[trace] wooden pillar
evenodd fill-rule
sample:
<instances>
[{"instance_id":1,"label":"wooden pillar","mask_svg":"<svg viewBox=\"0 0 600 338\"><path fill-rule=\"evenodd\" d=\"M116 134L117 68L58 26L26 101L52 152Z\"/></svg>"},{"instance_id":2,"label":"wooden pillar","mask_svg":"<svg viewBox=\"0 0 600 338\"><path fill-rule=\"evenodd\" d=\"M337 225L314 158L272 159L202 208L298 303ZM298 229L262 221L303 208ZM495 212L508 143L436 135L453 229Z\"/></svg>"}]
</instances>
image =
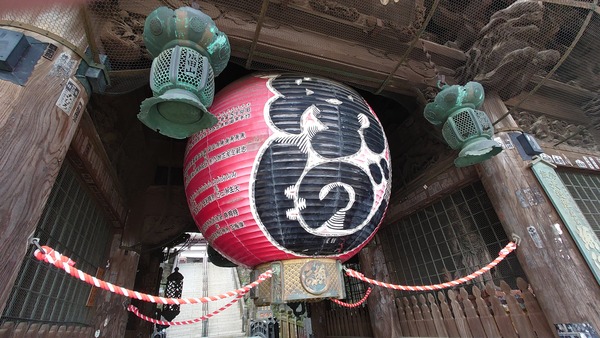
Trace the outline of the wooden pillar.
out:
<instances>
[{"instance_id":1,"label":"wooden pillar","mask_svg":"<svg viewBox=\"0 0 600 338\"><path fill-rule=\"evenodd\" d=\"M61 167L82 113L88 101L88 95L79 81L73 76L82 59L78 55L59 43L39 34L20 29L0 27L21 32L44 43L50 43L58 47L51 59L41 57L37 62L30 77L23 86L0 79L0 258L0 275L2 279L0 286L0 310L4 309L28 246L28 240L33 234L58 173Z\"/></svg>"},{"instance_id":2,"label":"wooden pillar","mask_svg":"<svg viewBox=\"0 0 600 338\"><path fill-rule=\"evenodd\" d=\"M529 162L522 159L516 149L505 149L503 152L477 166L478 173L492 203L507 234L517 234L522 240L516 252L519 261L552 328L558 323L576 323L589 322L598 332L600 328L600 287L552 204L546 196L541 200L520 199L519 196L531 196L531 192L539 192L541 196L545 196L542 188L529 167ZM482 108L494 122L506 113L507 109L500 97L494 92L488 92ZM509 130L518 130L518 126L510 115L495 126L498 138L507 139ZM528 232L528 227L534 227L539 237L535 242ZM559 224L562 230L562 235L554 230L554 224Z\"/></svg>"},{"instance_id":3,"label":"wooden pillar","mask_svg":"<svg viewBox=\"0 0 600 338\"><path fill-rule=\"evenodd\" d=\"M399 322L398 312L395 303L394 291L390 289L379 287L374 287L367 301L371 323L372 331L374 337L402 337L402 331ZM359 253L360 264L363 272L366 276L374 276L371 278L382 281L389 281L390 278L385 261L381 244L376 236L369 245L365 246Z\"/></svg>"}]
</instances>

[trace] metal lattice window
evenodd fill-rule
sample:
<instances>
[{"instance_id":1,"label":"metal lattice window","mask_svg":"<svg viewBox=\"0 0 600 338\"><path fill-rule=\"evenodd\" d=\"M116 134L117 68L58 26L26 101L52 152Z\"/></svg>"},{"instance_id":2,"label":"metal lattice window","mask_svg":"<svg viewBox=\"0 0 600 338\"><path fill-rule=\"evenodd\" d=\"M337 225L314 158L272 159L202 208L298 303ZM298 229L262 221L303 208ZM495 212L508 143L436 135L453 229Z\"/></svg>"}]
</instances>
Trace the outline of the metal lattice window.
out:
<instances>
[{"instance_id":1,"label":"metal lattice window","mask_svg":"<svg viewBox=\"0 0 600 338\"><path fill-rule=\"evenodd\" d=\"M569 191L589 223L597 237L600 238L600 176L596 175L568 172L558 172L558 174Z\"/></svg>"},{"instance_id":2,"label":"metal lattice window","mask_svg":"<svg viewBox=\"0 0 600 338\"><path fill-rule=\"evenodd\" d=\"M110 225L100 206L94 199L69 163L65 163L61 169L54 185L35 233L42 244L50 246L73 259L80 270L95 276L98 267L104 266L103 257L110 234ZM63 271L38 261L33 256L31 247L25 257L1 320L32 321L54 323L72 323L88 325L93 321L92 307L85 307L91 287L68 275Z\"/></svg>"},{"instance_id":3,"label":"metal lattice window","mask_svg":"<svg viewBox=\"0 0 600 338\"><path fill-rule=\"evenodd\" d=\"M467 275L491 262L509 241L502 227L481 183L477 182L460 190L441 200L404 218L395 224L384 226L378 234L378 239L381 243L388 268L393 283L408 285L425 285L446 282ZM515 255L512 255L499 264L496 268L472 281L479 286L490 280L497 281L501 279L516 287L515 278L524 275Z\"/></svg>"},{"instance_id":4,"label":"metal lattice window","mask_svg":"<svg viewBox=\"0 0 600 338\"><path fill-rule=\"evenodd\" d=\"M351 304L356 303L361 300L364 296L368 287L365 283L358 279L348 276L344 273L343 275L344 279L345 290L346 296L342 301ZM361 271L360 265L356 263L347 263L343 265L348 268L352 269L356 271ZM328 302L331 308L342 308L342 306L332 302ZM366 306L366 302L359 306L364 307Z\"/></svg>"}]
</instances>

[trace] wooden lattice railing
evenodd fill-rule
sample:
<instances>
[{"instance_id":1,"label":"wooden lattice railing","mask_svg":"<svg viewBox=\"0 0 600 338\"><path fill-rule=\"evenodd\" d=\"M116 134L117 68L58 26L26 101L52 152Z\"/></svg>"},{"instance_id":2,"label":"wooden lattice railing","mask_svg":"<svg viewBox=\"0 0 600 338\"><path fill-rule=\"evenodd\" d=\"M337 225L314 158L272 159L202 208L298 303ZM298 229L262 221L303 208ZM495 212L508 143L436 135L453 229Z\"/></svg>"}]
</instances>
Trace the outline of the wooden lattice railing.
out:
<instances>
[{"instance_id":1,"label":"wooden lattice railing","mask_svg":"<svg viewBox=\"0 0 600 338\"><path fill-rule=\"evenodd\" d=\"M63 325L22 322L14 322L8 321L0 325L0 337L70 337L75 338L80 337L82 338L93 337L94 331L92 327L85 327L73 325Z\"/></svg>"},{"instance_id":2,"label":"wooden lattice railing","mask_svg":"<svg viewBox=\"0 0 600 338\"><path fill-rule=\"evenodd\" d=\"M508 284L502 281L499 288L491 282L486 285L483 293L477 286L472 286L472 295L469 295L464 287L457 290L447 290L447 296L442 292L438 292L436 298L433 293L416 297L396 299L396 304L398 308L400 325L404 336L421 337L544 337L550 337L554 335L535 297L529 289L529 284L524 280L518 277L517 284L520 290L512 290Z\"/></svg>"}]
</instances>

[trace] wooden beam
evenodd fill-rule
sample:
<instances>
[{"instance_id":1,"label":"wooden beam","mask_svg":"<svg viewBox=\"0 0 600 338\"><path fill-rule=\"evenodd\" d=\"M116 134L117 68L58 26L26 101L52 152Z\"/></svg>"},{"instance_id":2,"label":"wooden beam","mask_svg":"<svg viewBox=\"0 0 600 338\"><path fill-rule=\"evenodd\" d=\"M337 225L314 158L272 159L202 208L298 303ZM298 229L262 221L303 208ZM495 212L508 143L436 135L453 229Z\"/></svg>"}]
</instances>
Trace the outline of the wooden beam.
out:
<instances>
[{"instance_id":1,"label":"wooden beam","mask_svg":"<svg viewBox=\"0 0 600 338\"><path fill-rule=\"evenodd\" d=\"M66 47L59 44L52 60L40 58L25 86L20 86L8 81L0 81L0 196L4 196L0 208L0 223L2 230L0 237L0 255L3 259L0 265L0 274L4 280L0 287L0 308L4 308L26 251L29 247L28 239L34 233L53 185L64 160L84 108L88 101L88 95L74 75L81 60L79 56ZM24 32L40 41L57 44L57 42L36 33Z\"/></svg>"},{"instance_id":2,"label":"wooden beam","mask_svg":"<svg viewBox=\"0 0 600 338\"><path fill-rule=\"evenodd\" d=\"M540 93L531 96L521 103L518 108L519 111L524 111L551 116L559 120L569 121L587 125L590 121L590 119L584 115L581 105L578 105L562 99L562 94L560 97L556 96L546 96ZM505 101L505 104L512 109L521 101L521 98L528 94L524 93Z\"/></svg>"},{"instance_id":3,"label":"wooden beam","mask_svg":"<svg viewBox=\"0 0 600 338\"><path fill-rule=\"evenodd\" d=\"M586 173L595 174L600 173L600 152L587 149L576 148L563 144L556 146L551 143L540 141L538 142L546 154L550 156L550 158L544 158L558 167L571 170L575 170Z\"/></svg>"},{"instance_id":4,"label":"wooden beam","mask_svg":"<svg viewBox=\"0 0 600 338\"><path fill-rule=\"evenodd\" d=\"M382 49L374 45L340 39L323 33L316 32L317 28L306 30L266 17L253 56L253 61L266 63L290 69L304 69L337 78L342 72L346 78L355 78L354 82L363 84L362 76L370 79L366 86L373 88L378 88L387 75L391 73L405 51L410 46L391 38L383 44L389 49ZM232 48L232 55L245 60L252 47L252 43L256 29L256 23L252 17L233 8L221 9L205 2L199 2L200 7L212 17L220 30L227 34ZM409 56L409 61L395 72L390 84L386 90L407 93L415 87L424 88L438 84L433 69L427 69L427 58L423 50L414 47ZM440 68L449 70L457 68L464 63L465 57L464 52L421 39L417 44L423 43L430 54L432 59ZM367 37L367 33L359 32Z\"/></svg>"},{"instance_id":5,"label":"wooden beam","mask_svg":"<svg viewBox=\"0 0 600 338\"><path fill-rule=\"evenodd\" d=\"M128 210L121 184L114 169L111 164L105 151L100 138L88 113L86 111L82 116L80 124L73 138L68 156L71 161L80 173L83 179L97 198L100 204L106 211L113 223L113 227L124 228Z\"/></svg>"},{"instance_id":6,"label":"wooden beam","mask_svg":"<svg viewBox=\"0 0 600 338\"><path fill-rule=\"evenodd\" d=\"M541 0L542 2L555 4L572 7L588 9L592 10L599 14L600 14L600 8L593 3L584 1L572 0Z\"/></svg>"},{"instance_id":7,"label":"wooden beam","mask_svg":"<svg viewBox=\"0 0 600 338\"><path fill-rule=\"evenodd\" d=\"M455 157L454 155L443 159L431 167L419 177L412 181L406 189L394 193L384 220L384 224L392 224L415 211L421 209L445 196L470 183L477 181L478 177L474 167L470 167L458 168L454 166L453 161Z\"/></svg>"},{"instance_id":8,"label":"wooden beam","mask_svg":"<svg viewBox=\"0 0 600 338\"><path fill-rule=\"evenodd\" d=\"M499 218L508 236L515 234L521 237L521 241L515 253L534 291L551 327L555 324L588 322L598 330L600 326L600 316L596 305L600 300L600 288L573 240L566 230L557 235L555 223L564 229L562 221L555 209L543 192L542 188L529 167L529 163L522 160L516 149L506 150L477 166L478 173ZM493 120L505 114L508 110L497 94L492 92L487 94L482 108ZM509 114L501 123L500 129L514 129L519 128ZM538 198L526 199L518 198L526 192L532 193ZM506 137L506 132L498 132L495 136ZM529 236L534 229L536 236Z\"/></svg>"}]
</instances>

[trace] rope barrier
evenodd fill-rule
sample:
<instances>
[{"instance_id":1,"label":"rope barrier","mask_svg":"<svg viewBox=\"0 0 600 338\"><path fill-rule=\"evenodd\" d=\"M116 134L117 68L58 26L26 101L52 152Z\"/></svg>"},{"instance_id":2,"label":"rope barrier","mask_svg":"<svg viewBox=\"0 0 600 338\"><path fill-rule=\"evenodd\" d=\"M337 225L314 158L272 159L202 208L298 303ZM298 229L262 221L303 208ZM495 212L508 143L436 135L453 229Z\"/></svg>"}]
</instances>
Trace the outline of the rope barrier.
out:
<instances>
[{"instance_id":1,"label":"rope barrier","mask_svg":"<svg viewBox=\"0 0 600 338\"><path fill-rule=\"evenodd\" d=\"M63 255L47 246L41 246L34 242L38 248L33 254L37 259L51 264L63 270L72 276L77 278L89 284L111 292L131 298L153 303L176 305L205 303L220 300L247 293L251 288L255 287L272 276L272 271L268 270L260 275L257 280L239 289L215 296L204 297L200 298L168 298L150 295L127 289L98 279L73 267L76 264L68 257Z\"/></svg>"},{"instance_id":2,"label":"rope barrier","mask_svg":"<svg viewBox=\"0 0 600 338\"><path fill-rule=\"evenodd\" d=\"M351 269L346 269L346 274L350 276L371 284L392 289L406 291L428 291L439 290L459 285L475 278L489 271L504 259L509 254L517 248L517 244L513 242L509 242L500 252L498 257L487 265L479 270L467 276L452 281L439 284L420 286L408 286L391 284L378 281L366 277L361 273Z\"/></svg>"},{"instance_id":3,"label":"rope barrier","mask_svg":"<svg viewBox=\"0 0 600 338\"><path fill-rule=\"evenodd\" d=\"M369 296L373 288L369 287L366 292L363 298L362 299L355 303L347 303L340 301L336 299L329 299L333 302L339 305L350 308L354 308L359 306L363 304Z\"/></svg>"},{"instance_id":4,"label":"rope barrier","mask_svg":"<svg viewBox=\"0 0 600 338\"><path fill-rule=\"evenodd\" d=\"M194 324L210 318L218 314L234 304L240 300L245 294L241 293L229 303L207 315L197 318L189 320L172 322L159 320L149 317L140 313L138 308L133 305L129 305L127 308L128 311L133 313L138 317L145 321L160 325L169 326L174 326Z\"/></svg>"}]
</instances>

